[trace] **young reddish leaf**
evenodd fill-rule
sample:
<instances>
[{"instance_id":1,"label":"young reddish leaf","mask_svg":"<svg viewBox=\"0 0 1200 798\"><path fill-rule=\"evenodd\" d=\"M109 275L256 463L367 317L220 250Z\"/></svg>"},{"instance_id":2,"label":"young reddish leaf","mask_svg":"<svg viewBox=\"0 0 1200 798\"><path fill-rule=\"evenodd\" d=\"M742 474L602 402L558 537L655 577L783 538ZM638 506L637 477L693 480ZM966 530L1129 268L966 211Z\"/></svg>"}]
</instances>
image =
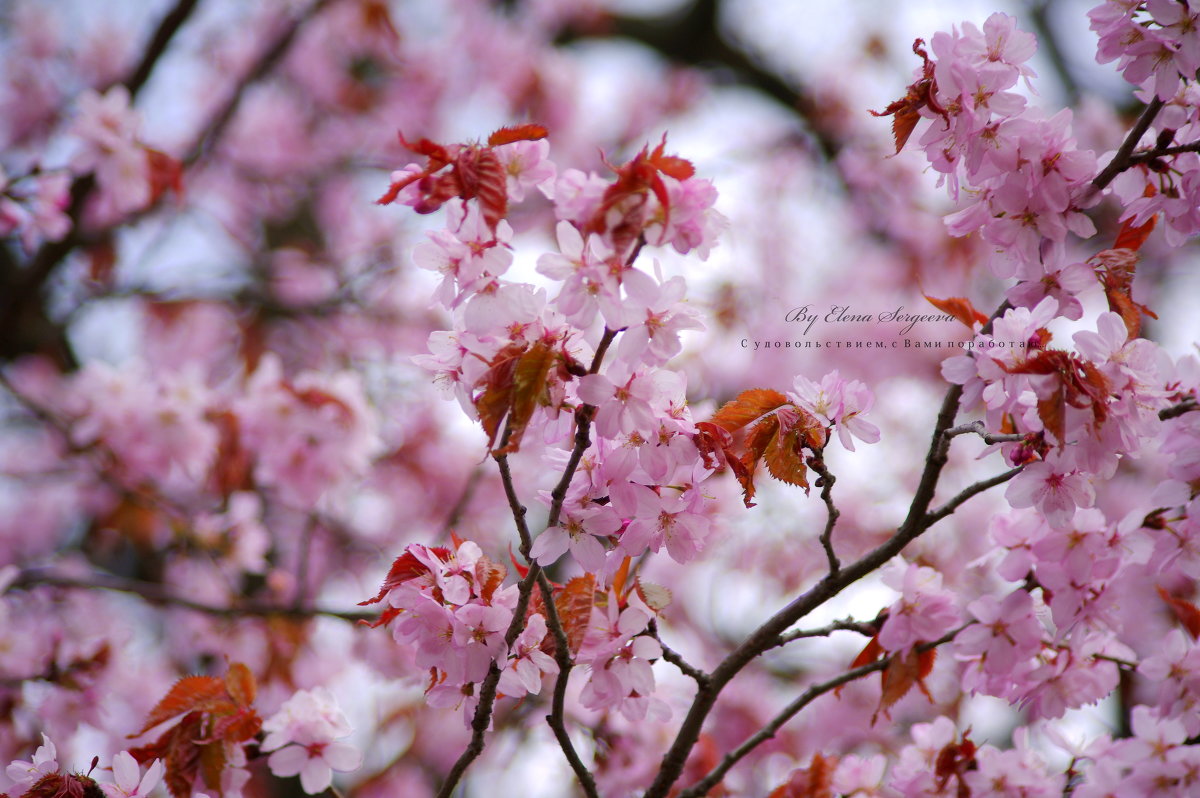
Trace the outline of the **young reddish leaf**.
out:
<instances>
[{"instance_id":1,"label":"young reddish leaf","mask_svg":"<svg viewBox=\"0 0 1200 798\"><path fill-rule=\"evenodd\" d=\"M239 662L233 662L229 667L224 677L224 685L229 695L238 706L246 707L253 703L256 695L256 681L250 669L244 664Z\"/></svg>"},{"instance_id":2,"label":"young reddish leaf","mask_svg":"<svg viewBox=\"0 0 1200 798\"><path fill-rule=\"evenodd\" d=\"M922 77L909 86L904 97L891 103L881 112L869 111L873 116L879 117L893 115L892 130L896 154L901 151L911 135L920 116L919 112L921 108L926 107L939 114L949 123L949 116L936 100L937 87L933 63L923 48L923 39L915 39L912 51L923 59Z\"/></svg>"},{"instance_id":3,"label":"young reddish leaf","mask_svg":"<svg viewBox=\"0 0 1200 798\"><path fill-rule=\"evenodd\" d=\"M166 191L170 190L174 192L177 198L182 199L183 191L182 177L183 173L183 167L180 161L164 153L147 147L145 150L150 190L149 204L157 202Z\"/></svg>"},{"instance_id":4,"label":"young reddish leaf","mask_svg":"<svg viewBox=\"0 0 1200 798\"><path fill-rule=\"evenodd\" d=\"M379 618L374 621L368 621L364 619L358 620L357 624L371 628L376 628L384 626L403 612L401 609L388 606L381 611ZM367 602L360 602L360 606L373 602Z\"/></svg>"},{"instance_id":5,"label":"young reddish leaf","mask_svg":"<svg viewBox=\"0 0 1200 798\"><path fill-rule=\"evenodd\" d=\"M626 556L617 570L613 578L612 585L614 593L619 597L623 597L625 585L631 566L631 558Z\"/></svg>"},{"instance_id":6,"label":"young reddish leaf","mask_svg":"<svg viewBox=\"0 0 1200 798\"><path fill-rule=\"evenodd\" d=\"M215 790L219 797L222 793L220 788L221 782L221 776L227 764L227 755L225 747L221 742L212 742L198 747L199 771L204 784L208 787Z\"/></svg>"},{"instance_id":7,"label":"young reddish leaf","mask_svg":"<svg viewBox=\"0 0 1200 798\"><path fill-rule=\"evenodd\" d=\"M461 149L454 163L454 175L458 185L458 191L445 196L442 201L456 195L465 200L478 199L484 220L493 232L507 213L507 175L497 156L491 149L474 146Z\"/></svg>"},{"instance_id":8,"label":"young reddish leaf","mask_svg":"<svg viewBox=\"0 0 1200 798\"><path fill-rule=\"evenodd\" d=\"M826 758L818 751L813 757L808 767L794 770L790 775L788 781L771 792L768 798L834 798L832 779L839 760L835 757Z\"/></svg>"},{"instance_id":9,"label":"young reddish leaf","mask_svg":"<svg viewBox=\"0 0 1200 798\"><path fill-rule=\"evenodd\" d=\"M166 769L165 782L173 798L186 798L191 795L193 785L200 768L201 747L194 743L203 737L201 712L192 712L185 716L181 722L167 731L153 744L132 749L128 751L142 766L156 759L164 760Z\"/></svg>"},{"instance_id":10,"label":"young reddish leaf","mask_svg":"<svg viewBox=\"0 0 1200 798\"><path fill-rule=\"evenodd\" d=\"M884 651L878 640L878 636L876 633L850 664L849 670L853 670L876 661L883 655ZM838 686L834 692L835 696L840 695L843 686Z\"/></svg>"},{"instance_id":11,"label":"young reddish leaf","mask_svg":"<svg viewBox=\"0 0 1200 798\"><path fill-rule=\"evenodd\" d=\"M802 437L804 430L797 426L785 433L774 435L771 439L764 454L764 461L771 475L785 483L802 487L807 491L809 487L806 477L807 470L802 450L803 442Z\"/></svg>"},{"instance_id":12,"label":"young reddish leaf","mask_svg":"<svg viewBox=\"0 0 1200 798\"><path fill-rule=\"evenodd\" d=\"M759 419L765 415L785 404L789 401L783 393L769 389L750 389L741 393L733 400L722 406L709 421L714 424L728 431L733 432Z\"/></svg>"},{"instance_id":13,"label":"young reddish leaf","mask_svg":"<svg viewBox=\"0 0 1200 798\"><path fill-rule=\"evenodd\" d=\"M502 584L507 575L507 568L501 563L496 562L485 556L481 556L476 565L475 572L475 577L481 596L485 602L490 602L495 590Z\"/></svg>"},{"instance_id":14,"label":"young reddish leaf","mask_svg":"<svg viewBox=\"0 0 1200 798\"><path fill-rule=\"evenodd\" d=\"M672 592L666 587L652 583L645 582L638 578L634 584L638 595L647 606L658 615L670 604L672 599Z\"/></svg>"},{"instance_id":15,"label":"young reddish leaf","mask_svg":"<svg viewBox=\"0 0 1200 798\"><path fill-rule=\"evenodd\" d=\"M505 454L516 452L523 434L537 407L550 405L549 382L551 370L558 362L558 351L545 341L537 341L517 359L513 372L511 399L511 410L508 416L508 427L509 435L507 445L494 453Z\"/></svg>"},{"instance_id":16,"label":"young reddish leaf","mask_svg":"<svg viewBox=\"0 0 1200 798\"><path fill-rule=\"evenodd\" d=\"M1123 248L1102 251L1092 258L1098 263L1097 274L1103 286L1110 310L1119 314L1125 324L1130 339L1140 336L1141 315L1157 319L1156 313L1132 299L1132 287L1139 255L1132 249Z\"/></svg>"},{"instance_id":17,"label":"young reddish leaf","mask_svg":"<svg viewBox=\"0 0 1200 798\"><path fill-rule=\"evenodd\" d=\"M1045 399L1039 399L1037 403L1038 414L1046 431L1052 434L1059 443L1060 451L1065 445L1065 391L1059 386Z\"/></svg>"},{"instance_id":18,"label":"young reddish leaf","mask_svg":"<svg viewBox=\"0 0 1200 798\"><path fill-rule=\"evenodd\" d=\"M499 146L517 141L533 141L548 137L548 131L544 126L537 124L524 124L524 125L504 127L492 133L488 139L488 146Z\"/></svg>"},{"instance_id":19,"label":"young reddish leaf","mask_svg":"<svg viewBox=\"0 0 1200 798\"><path fill-rule=\"evenodd\" d=\"M903 655L894 655L882 672L882 691L879 705L872 717L873 726L881 712L886 717L890 717L889 710L916 685L932 704L932 697L924 683L924 678L931 672L936 654L935 648L925 652L919 652L914 648Z\"/></svg>"},{"instance_id":20,"label":"young reddish leaf","mask_svg":"<svg viewBox=\"0 0 1200 798\"><path fill-rule=\"evenodd\" d=\"M214 721L210 735L212 739L234 744L245 742L255 736L261 730L262 720L254 709L247 707L240 707L236 713L218 718Z\"/></svg>"},{"instance_id":21,"label":"young reddish leaf","mask_svg":"<svg viewBox=\"0 0 1200 798\"><path fill-rule=\"evenodd\" d=\"M520 579L524 579L529 571L529 566L523 565L516 560L511 547L511 542L509 545L509 553L510 561L517 573ZM538 595L536 592L534 596Z\"/></svg>"},{"instance_id":22,"label":"young reddish leaf","mask_svg":"<svg viewBox=\"0 0 1200 798\"><path fill-rule=\"evenodd\" d=\"M736 458L736 454L732 451L733 437L729 431L709 421L696 423L696 433L693 440L706 467L718 470L727 466L730 459Z\"/></svg>"},{"instance_id":23,"label":"young reddish leaf","mask_svg":"<svg viewBox=\"0 0 1200 798\"><path fill-rule=\"evenodd\" d=\"M405 582L418 577L429 572L428 567L417 559L411 552L407 551L395 559L378 593L372 598L359 602L359 606L365 606L380 602L389 591ZM443 547L434 547L429 550L434 553L440 558L444 559L449 557L450 551Z\"/></svg>"},{"instance_id":24,"label":"young reddish leaf","mask_svg":"<svg viewBox=\"0 0 1200 798\"><path fill-rule=\"evenodd\" d=\"M588 628L595 599L595 578L592 573L570 579L561 590L556 593L554 603L572 654L577 653L582 644Z\"/></svg>"},{"instance_id":25,"label":"young reddish leaf","mask_svg":"<svg viewBox=\"0 0 1200 798\"><path fill-rule=\"evenodd\" d=\"M197 711L205 711L222 702L229 703L224 683L218 678L206 676L188 676L177 681L168 692L149 713L147 721L140 731L132 735L128 735L130 739L137 737L158 725L179 715Z\"/></svg>"},{"instance_id":26,"label":"young reddish leaf","mask_svg":"<svg viewBox=\"0 0 1200 798\"><path fill-rule=\"evenodd\" d=\"M976 746L968 737L970 729L963 734L962 741L957 743L952 741L942 748L935 760L935 774L938 780L938 789L944 791L952 777L958 781L957 795L967 798L971 795L969 787L963 780L963 776L969 771L977 767L975 760Z\"/></svg>"},{"instance_id":27,"label":"young reddish leaf","mask_svg":"<svg viewBox=\"0 0 1200 798\"><path fill-rule=\"evenodd\" d=\"M983 325L987 322L987 316L976 309L968 298L958 297L952 297L941 299L923 295L926 300L945 313L953 316L973 331L976 323Z\"/></svg>"},{"instance_id":28,"label":"young reddish leaf","mask_svg":"<svg viewBox=\"0 0 1200 798\"><path fill-rule=\"evenodd\" d=\"M502 423L512 408L512 401L515 388L515 374L518 363L527 345L513 343L505 346L493 358L487 371L481 379L483 389L473 400L485 432L489 436L489 447L494 447L499 437Z\"/></svg>"},{"instance_id":29,"label":"young reddish leaf","mask_svg":"<svg viewBox=\"0 0 1200 798\"><path fill-rule=\"evenodd\" d=\"M1112 249L1127 249L1135 252L1140 249L1156 226L1157 213L1142 224L1135 226L1132 218L1123 221ZM1144 197L1153 197L1158 191L1153 184L1147 183L1143 193Z\"/></svg>"},{"instance_id":30,"label":"young reddish leaf","mask_svg":"<svg viewBox=\"0 0 1200 798\"><path fill-rule=\"evenodd\" d=\"M1186 600L1173 596L1162 587L1158 587L1158 592L1163 601L1168 604L1193 640L1200 638L1200 609L1194 604Z\"/></svg>"}]
</instances>

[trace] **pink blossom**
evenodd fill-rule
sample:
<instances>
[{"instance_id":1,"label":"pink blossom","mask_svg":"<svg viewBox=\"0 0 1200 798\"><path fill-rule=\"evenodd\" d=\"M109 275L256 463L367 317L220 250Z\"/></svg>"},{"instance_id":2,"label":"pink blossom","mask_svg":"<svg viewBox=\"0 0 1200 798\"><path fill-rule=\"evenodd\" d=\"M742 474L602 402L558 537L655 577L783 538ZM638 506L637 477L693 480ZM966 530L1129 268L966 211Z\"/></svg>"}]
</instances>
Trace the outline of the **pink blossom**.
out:
<instances>
[{"instance_id":1,"label":"pink blossom","mask_svg":"<svg viewBox=\"0 0 1200 798\"><path fill-rule=\"evenodd\" d=\"M282 777L300 775L302 788L309 794L317 794L329 788L332 780L332 771L349 772L358 769L362 763L362 754L350 744L334 741L351 734L352 728L330 692L324 688L298 691L273 715L264 721L263 727L266 737L261 747L264 752L273 752L267 762L273 774Z\"/></svg>"},{"instance_id":2,"label":"pink blossom","mask_svg":"<svg viewBox=\"0 0 1200 798\"><path fill-rule=\"evenodd\" d=\"M882 578L885 584L902 593L901 598L888 610L888 617L878 635L879 644L887 651L907 650L918 643L936 640L956 625L960 619L952 594L943 588L941 574L931 568L897 562L884 570Z\"/></svg>"},{"instance_id":3,"label":"pink blossom","mask_svg":"<svg viewBox=\"0 0 1200 798\"><path fill-rule=\"evenodd\" d=\"M1036 507L1055 528L1061 528L1070 523L1077 507L1090 507L1094 499L1094 492L1087 475L1076 471L1065 471L1048 462L1036 462L1028 465L1008 485L1005 495L1011 505L1016 508Z\"/></svg>"},{"instance_id":4,"label":"pink blossom","mask_svg":"<svg viewBox=\"0 0 1200 798\"><path fill-rule=\"evenodd\" d=\"M498 688L503 695L519 697L526 693L539 694L542 684L543 676L557 674L558 667L553 658L541 650L541 644L547 633L546 621L541 614L533 614L528 620L525 628L515 641L510 651L510 658L501 675Z\"/></svg>"},{"instance_id":5,"label":"pink blossom","mask_svg":"<svg viewBox=\"0 0 1200 798\"><path fill-rule=\"evenodd\" d=\"M136 759L125 750L113 757L112 766L114 784L101 784L100 786L107 798L144 798L150 794L162 776L165 767L161 760L155 759L143 777Z\"/></svg>"},{"instance_id":6,"label":"pink blossom","mask_svg":"<svg viewBox=\"0 0 1200 798\"><path fill-rule=\"evenodd\" d=\"M23 792L44 776L58 772L57 754L55 746L43 732L42 737L42 745L37 748L31 761L17 760L10 763L6 770L6 774L14 783L12 788L13 792Z\"/></svg>"}]
</instances>

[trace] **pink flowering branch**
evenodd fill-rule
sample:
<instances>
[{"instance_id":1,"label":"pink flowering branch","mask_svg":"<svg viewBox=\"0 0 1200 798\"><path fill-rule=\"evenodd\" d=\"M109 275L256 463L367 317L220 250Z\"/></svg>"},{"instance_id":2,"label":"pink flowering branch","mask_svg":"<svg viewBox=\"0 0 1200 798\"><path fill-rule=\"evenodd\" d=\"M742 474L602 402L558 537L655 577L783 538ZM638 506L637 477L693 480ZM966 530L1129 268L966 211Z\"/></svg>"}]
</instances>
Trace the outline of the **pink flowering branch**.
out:
<instances>
[{"instance_id":1,"label":"pink flowering branch","mask_svg":"<svg viewBox=\"0 0 1200 798\"><path fill-rule=\"evenodd\" d=\"M701 779L679 793L677 798L697 798L704 795L721 781L729 770L759 745L773 738L776 732L805 707L821 696L859 678L885 669L898 654L891 654L876 661L845 672L831 679L810 686L758 731L723 757L720 763ZM915 651L922 653L930 651L952 640L970 623L954 629L936 640L916 646Z\"/></svg>"},{"instance_id":2,"label":"pink flowering branch","mask_svg":"<svg viewBox=\"0 0 1200 798\"><path fill-rule=\"evenodd\" d=\"M568 676L573 665L565 631L554 607L552 588L538 563L530 559L530 569L519 585L518 601L512 621L505 634L505 644L510 648L524 627L526 613L534 584L538 584L543 594L548 626L556 641L556 661L560 669L552 702L552 711L547 719L564 754L589 798L598 796L592 775L575 750L565 726L565 693ZM493 663L480 689L479 703L471 723L472 733L470 742L448 773L438 793L438 798L449 798L466 769L483 751L501 673L499 666ZM585 451L590 444L590 426L596 408L583 404L577 411L577 426L573 448L561 478L551 494L552 498L547 528L557 525L567 491ZM508 502L518 532L521 554L529 560L532 538L526 519L527 511L517 495L506 453L495 456ZM616 333L606 328L587 373L596 374ZM498 448L503 451L512 431L507 428ZM644 241L639 241L630 258L630 263L638 256Z\"/></svg>"},{"instance_id":3,"label":"pink flowering branch","mask_svg":"<svg viewBox=\"0 0 1200 798\"><path fill-rule=\"evenodd\" d=\"M643 798L665 798L682 771L688 756L699 738L704 722L723 688L747 665L763 652L774 646L787 629L860 579L877 570L944 516L932 517L929 512L942 471L947 463L950 438L946 436L957 415L963 391L962 385L952 385L945 395L936 420L922 474L905 519L891 538L852 564L822 578L818 583L777 612L754 631L712 671L709 683L700 685L673 743L664 756L659 772ZM1011 306L1004 301L980 331L987 335L994 322Z\"/></svg>"}]
</instances>

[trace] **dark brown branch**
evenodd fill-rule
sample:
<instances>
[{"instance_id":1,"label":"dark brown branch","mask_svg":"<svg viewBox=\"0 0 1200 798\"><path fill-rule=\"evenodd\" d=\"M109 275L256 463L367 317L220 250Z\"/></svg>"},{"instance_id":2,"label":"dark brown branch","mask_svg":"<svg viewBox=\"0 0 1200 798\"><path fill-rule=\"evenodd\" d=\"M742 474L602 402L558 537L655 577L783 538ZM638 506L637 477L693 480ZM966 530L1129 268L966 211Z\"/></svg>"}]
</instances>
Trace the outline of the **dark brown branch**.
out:
<instances>
[{"instance_id":1,"label":"dark brown branch","mask_svg":"<svg viewBox=\"0 0 1200 798\"><path fill-rule=\"evenodd\" d=\"M1165 103L1155 97L1146 107L1110 162L1093 180L1089 189L1082 198L1085 202L1105 187L1119 174L1131 166L1131 158L1135 148L1156 117Z\"/></svg>"},{"instance_id":2,"label":"dark brown branch","mask_svg":"<svg viewBox=\"0 0 1200 798\"><path fill-rule=\"evenodd\" d=\"M1200 141L1196 141L1188 144L1157 148L1145 151L1138 152L1130 156L1128 160L1130 165L1132 165L1150 162L1162 157L1166 157L1179 154L1200 152Z\"/></svg>"},{"instance_id":3,"label":"dark brown branch","mask_svg":"<svg viewBox=\"0 0 1200 798\"><path fill-rule=\"evenodd\" d=\"M1164 421L1181 416L1189 412L1200 409L1200 405L1195 397L1188 397L1179 403L1163 410L1159 412L1159 418Z\"/></svg>"},{"instance_id":4,"label":"dark brown branch","mask_svg":"<svg viewBox=\"0 0 1200 798\"><path fill-rule=\"evenodd\" d=\"M697 798L704 795L721 781L731 768L760 744L772 738L784 724L817 698L841 686L871 673L883 670L895 658L894 654L846 672L824 682L810 686L767 724L735 749L724 756L721 762L703 778L680 793L678 798ZM917 651L925 652L951 641L965 626L951 631L937 640L917 646Z\"/></svg>"},{"instance_id":5,"label":"dark brown branch","mask_svg":"<svg viewBox=\"0 0 1200 798\"><path fill-rule=\"evenodd\" d=\"M375 620L375 613L336 610L327 608L305 608L250 601L239 602L225 606L208 604L172 594L165 586L99 573L83 577L66 575L47 570L31 569L18 574L11 588L27 589L39 586L51 586L75 589L104 590L137 595L151 604L186 609L205 614L228 618L265 617L309 618L319 616L332 617L351 622Z\"/></svg>"},{"instance_id":6,"label":"dark brown branch","mask_svg":"<svg viewBox=\"0 0 1200 798\"><path fill-rule=\"evenodd\" d=\"M123 82L128 89L131 97L135 97L148 80L160 58L165 52L175 34L191 15L199 0L180 0L173 9L164 16L149 42L141 60L135 69Z\"/></svg>"}]
</instances>

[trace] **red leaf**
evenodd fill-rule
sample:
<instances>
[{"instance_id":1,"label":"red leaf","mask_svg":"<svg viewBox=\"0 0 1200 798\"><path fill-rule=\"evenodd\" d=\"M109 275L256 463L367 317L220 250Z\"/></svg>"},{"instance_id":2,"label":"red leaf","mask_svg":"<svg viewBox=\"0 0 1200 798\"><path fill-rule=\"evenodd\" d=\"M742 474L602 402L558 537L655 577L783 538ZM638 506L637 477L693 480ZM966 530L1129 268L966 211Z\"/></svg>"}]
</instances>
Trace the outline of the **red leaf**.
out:
<instances>
[{"instance_id":1,"label":"red leaf","mask_svg":"<svg viewBox=\"0 0 1200 798\"><path fill-rule=\"evenodd\" d=\"M902 655L894 655L882 672L882 691L879 705L872 718L872 726L881 712L888 717L889 710L916 685L932 704L933 700L923 680L931 672L936 653L935 648L925 652L919 652L914 648Z\"/></svg>"},{"instance_id":2,"label":"red leaf","mask_svg":"<svg viewBox=\"0 0 1200 798\"><path fill-rule=\"evenodd\" d=\"M389 591L405 582L429 572L428 567L422 563L410 552L406 551L394 561L379 591L375 597L359 603L359 607L380 602ZM440 559L447 559L450 554L449 550L443 547L432 547L428 549Z\"/></svg>"},{"instance_id":3,"label":"red leaf","mask_svg":"<svg viewBox=\"0 0 1200 798\"><path fill-rule=\"evenodd\" d=\"M231 663L224 677L224 684L227 692L239 706L246 707L253 703L256 693L256 683L253 674L245 664L239 662Z\"/></svg>"},{"instance_id":4,"label":"red leaf","mask_svg":"<svg viewBox=\"0 0 1200 798\"><path fill-rule=\"evenodd\" d=\"M490 148L468 147L460 152L454 163L454 170L460 189L459 195L465 200L478 198L483 217L490 229L494 231L498 223L507 214L507 175L497 156Z\"/></svg>"},{"instance_id":5,"label":"red leaf","mask_svg":"<svg viewBox=\"0 0 1200 798\"><path fill-rule=\"evenodd\" d=\"M819 752L814 754L808 767L794 770L790 775L788 781L771 792L768 798L834 798L832 780L838 761L836 757L826 758Z\"/></svg>"},{"instance_id":6,"label":"red leaf","mask_svg":"<svg viewBox=\"0 0 1200 798\"><path fill-rule=\"evenodd\" d=\"M849 670L853 670L876 661L885 653L878 641L878 635L874 635L870 640L854 659L850 665ZM834 692L835 696L840 694L842 686L838 686Z\"/></svg>"},{"instance_id":7,"label":"red leaf","mask_svg":"<svg viewBox=\"0 0 1200 798\"><path fill-rule=\"evenodd\" d=\"M132 738L137 737L164 722L184 713L207 710L223 701L228 702L224 683L218 678L206 676L188 676L177 681L168 692L149 713L146 723L138 733L128 736Z\"/></svg>"},{"instance_id":8,"label":"red leaf","mask_svg":"<svg viewBox=\"0 0 1200 798\"><path fill-rule=\"evenodd\" d=\"M570 580L555 596L554 604L567 639L572 654L578 653L590 624L591 612L595 599L595 578L593 574L586 574Z\"/></svg>"},{"instance_id":9,"label":"red leaf","mask_svg":"<svg viewBox=\"0 0 1200 798\"><path fill-rule=\"evenodd\" d=\"M150 191L150 204L156 203L167 190L172 190L180 200L183 193L182 176L183 170L182 163L176 159L162 152L147 147L145 151L147 162Z\"/></svg>"},{"instance_id":10,"label":"red leaf","mask_svg":"<svg viewBox=\"0 0 1200 798\"><path fill-rule=\"evenodd\" d=\"M508 422L509 442L500 453L516 452L527 426L538 406L550 406L552 402L549 388L552 368L559 362L558 352L544 341L538 341L519 357L513 372L511 403L511 411Z\"/></svg>"},{"instance_id":11,"label":"red leaf","mask_svg":"<svg viewBox=\"0 0 1200 798\"><path fill-rule=\"evenodd\" d=\"M499 437L502 423L510 411L512 406L516 368L527 345L512 343L502 348L493 358L489 364L489 368L476 384L483 388L474 398L474 403L484 430L488 437L490 447L495 447Z\"/></svg>"},{"instance_id":12,"label":"red leaf","mask_svg":"<svg viewBox=\"0 0 1200 798\"><path fill-rule=\"evenodd\" d=\"M1110 310L1119 314L1125 323L1129 339L1140 336L1141 315L1158 318L1149 308L1133 300L1132 295L1132 287L1139 255L1132 249L1123 248L1102 251L1092 258L1099 264L1097 274L1103 286Z\"/></svg>"},{"instance_id":13,"label":"red leaf","mask_svg":"<svg viewBox=\"0 0 1200 798\"><path fill-rule=\"evenodd\" d=\"M1161 598L1170 606L1177 618L1182 624L1194 641L1200 637L1200 609L1195 604L1180 598L1173 596L1162 587L1158 587L1158 592Z\"/></svg>"},{"instance_id":14,"label":"red leaf","mask_svg":"<svg viewBox=\"0 0 1200 798\"><path fill-rule=\"evenodd\" d=\"M503 564L496 562L485 556L481 556L476 564L475 573L476 582L479 587L480 594L484 601L490 603L494 591L502 584L507 575L507 569Z\"/></svg>"},{"instance_id":15,"label":"red leaf","mask_svg":"<svg viewBox=\"0 0 1200 798\"><path fill-rule=\"evenodd\" d=\"M1141 225L1134 226L1132 218L1124 221L1121 226L1112 249L1127 249L1135 252L1140 249L1156 226L1157 213ZM1148 183L1145 187L1143 194L1146 197L1153 197L1158 191L1153 184Z\"/></svg>"},{"instance_id":16,"label":"red leaf","mask_svg":"<svg viewBox=\"0 0 1200 798\"><path fill-rule=\"evenodd\" d=\"M488 146L499 146L517 141L530 141L542 139L548 137L548 131L544 126L537 124L524 124L524 125L504 127L492 133L488 139Z\"/></svg>"},{"instance_id":17,"label":"red leaf","mask_svg":"<svg viewBox=\"0 0 1200 798\"><path fill-rule=\"evenodd\" d=\"M761 418L765 415L788 403L787 397L782 393L769 389L751 389L740 393L737 397L720 408L709 421L728 431L733 432Z\"/></svg>"},{"instance_id":18,"label":"red leaf","mask_svg":"<svg viewBox=\"0 0 1200 798\"><path fill-rule=\"evenodd\" d=\"M401 191L410 184L427 176L425 173L414 173L406 175L401 179L390 184L389 188L380 198L375 201L375 204L386 205L395 201Z\"/></svg>"},{"instance_id":19,"label":"red leaf","mask_svg":"<svg viewBox=\"0 0 1200 798\"><path fill-rule=\"evenodd\" d=\"M942 748L935 760L935 774L938 779L938 789L944 791L951 778L957 779L958 783L957 795L961 798L968 798L971 794L969 786L962 780L965 773L976 768L975 755L977 746L968 738L969 730L963 734L962 741L958 743L952 741Z\"/></svg>"},{"instance_id":20,"label":"red leaf","mask_svg":"<svg viewBox=\"0 0 1200 798\"><path fill-rule=\"evenodd\" d=\"M195 741L202 738L201 715L198 711L186 715L180 723L170 729L153 744L132 749L128 752L142 765L156 759L164 760L166 769L165 782L173 798L186 798L191 795L193 784L200 769L201 746L196 746Z\"/></svg>"},{"instance_id":21,"label":"red leaf","mask_svg":"<svg viewBox=\"0 0 1200 798\"><path fill-rule=\"evenodd\" d=\"M952 297L945 299L939 299L924 295L925 299L943 312L953 316L973 331L975 323L985 324L988 317L976 309L968 298Z\"/></svg>"}]
</instances>

